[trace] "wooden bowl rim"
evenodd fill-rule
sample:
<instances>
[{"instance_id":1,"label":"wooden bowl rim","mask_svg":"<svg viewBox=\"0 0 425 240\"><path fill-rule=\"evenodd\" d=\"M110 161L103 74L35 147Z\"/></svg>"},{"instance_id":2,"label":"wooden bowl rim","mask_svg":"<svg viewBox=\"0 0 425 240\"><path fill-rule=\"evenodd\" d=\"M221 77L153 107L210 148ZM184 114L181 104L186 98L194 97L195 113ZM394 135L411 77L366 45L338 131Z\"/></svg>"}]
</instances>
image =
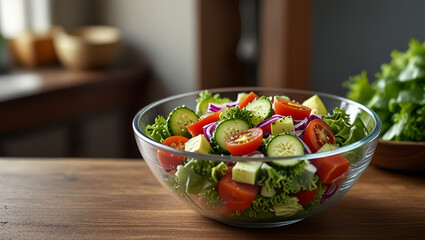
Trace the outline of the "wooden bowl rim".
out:
<instances>
[{"instance_id":1,"label":"wooden bowl rim","mask_svg":"<svg viewBox=\"0 0 425 240\"><path fill-rule=\"evenodd\" d=\"M380 138L379 143L382 144L388 145L407 146L416 146L421 147L419 146L425 147L425 142L421 142L403 141L397 141L381 140Z\"/></svg>"}]
</instances>

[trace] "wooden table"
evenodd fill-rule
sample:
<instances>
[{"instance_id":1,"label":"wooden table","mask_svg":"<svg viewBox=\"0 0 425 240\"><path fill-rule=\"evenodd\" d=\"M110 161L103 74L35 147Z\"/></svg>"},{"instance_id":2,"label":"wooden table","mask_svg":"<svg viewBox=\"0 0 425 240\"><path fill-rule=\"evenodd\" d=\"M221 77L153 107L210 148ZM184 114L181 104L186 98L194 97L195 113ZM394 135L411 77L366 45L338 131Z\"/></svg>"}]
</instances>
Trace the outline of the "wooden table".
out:
<instances>
[{"instance_id":1,"label":"wooden table","mask_svg":"<svg viewBox=\"0 0 425 240\"><path fill-rule=\"evenodd\" d=\"M349 193L333 206L318 214L296 224L277 228L265 229L247 229L229 226L208 219L197 214L172 197L159 184L150 172L142 159L40 159L0 158L0 239L127 239L131 238L162 239L351 239L422 239L425 235L425 178L421 176L412 176L385 171L370 166Z\"/></svg>"}]
</instances>

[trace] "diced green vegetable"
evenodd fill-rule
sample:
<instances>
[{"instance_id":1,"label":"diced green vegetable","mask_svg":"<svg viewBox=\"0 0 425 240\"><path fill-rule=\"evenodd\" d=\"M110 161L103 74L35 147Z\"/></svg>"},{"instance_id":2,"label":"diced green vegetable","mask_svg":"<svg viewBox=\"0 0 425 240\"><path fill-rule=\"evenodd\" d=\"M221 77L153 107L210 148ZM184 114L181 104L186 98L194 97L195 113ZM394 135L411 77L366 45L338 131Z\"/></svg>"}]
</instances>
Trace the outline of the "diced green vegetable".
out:
<instances>
[{"instance_id":1,"label":"diced green vegetable","mask_svg":"<svg viewBox=\"0 0 425 240\"><path fill-rule=\"evenodd\" d=\"M284 117L276 121L271 124L271 133L274 135L282 133L293 134L295 133L295 130L293 120L291 116L284 116Z\"/></svg>"},{"instance_id":2,"label":"diced green vegetable","mask_svg":"<svg viewBox=\"0 0 425 240\"><path fill-rule=\"evenodd\" d=\"M207 154L211 152L212 150L210 144L203 134L196 135L198 136L189 139L189 141L185 143L185 151L200 153Z\"/></svg>"},{"instance_id":3,"label":"diced green vegetable","mask_svg":"<svg viewBox=\"0 0 425 240\"><path fill-rule=\"evenodd\" d=\"M261 167L263 163L261 162L254 161L250 161L248 162L237 162L233 168L232 171L232 180L238 182L245 183L253 185L255 184Z\"/></svg>"},{"instance_id":4,"label":"diced green vegetable","mask_svg":"<svg viewBox=\"0 0 425 240\"><path fill-rule=\"evenodd\" d=\"M323 102L318 95L313 95L313 96L303 102L302 105L306 106L312 109L313 113L317 114L318 115L325 115L327 114L327 110Z\"/></svg>"}]
</instances>

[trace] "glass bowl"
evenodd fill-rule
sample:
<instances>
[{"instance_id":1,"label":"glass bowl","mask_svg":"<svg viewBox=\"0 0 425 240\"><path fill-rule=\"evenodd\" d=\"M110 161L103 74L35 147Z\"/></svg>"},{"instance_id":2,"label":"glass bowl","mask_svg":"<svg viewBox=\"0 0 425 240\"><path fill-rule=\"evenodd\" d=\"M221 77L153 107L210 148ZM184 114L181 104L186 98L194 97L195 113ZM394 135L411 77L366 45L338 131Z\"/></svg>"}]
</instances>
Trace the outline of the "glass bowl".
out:
<instances>
[{"instance_id":1,"label":"glass bowl","mask_svg":"<svg viewBox=\"0 0 425 240\"><path fill-rule=\"evenodd\" d=\"M180 200L193 210L206 217L226 224L243 227L257 228L276 227L291 224L302 220L330 206L346 194L359 178L371 161L377 145L381 128L381 122L376 113L364 106L351 100L329 94L300 90L257 87L241 87L237 88L208 89L212 93L218 93L222 96L236 101L238 93L253 91L259 96L268 96L285 95L301 103L316 93L331 113L335 107L344 108L352 121L359 116L370 133L361 140L345 146L328 151L293 157L244 157L195 153L176 149L157 142L148 137L145 132L146 126L154 123L157 116L162 115L165 119L171 111L178 106L184 105L194 110L196 109L196 100L200 91L191 92L169 97L152 103L143 108L136 114L132 123L136 141L141 154L153 174L161 184L165 188L175 197ZM275 209L263 209L261 213L253 211L238 211L229 213L228 209L224 208L225 201L218 199L218 203L212 204L203 196L186 192L185 187L176 180L176 173L163 170L158 160L157 154L158 150L164 151L188 159L204 160L211 163L225 163L255 161L261 161L266 163L276 160L289 161L297 159L309 162L314 159L328 157L341 154L350 160L350 166L345 175L331 184L317 184L321 186L321 191L317 190L317 195L311 206L307 205L289 214L274 214ZM217 191L217 187L213 186L212 191Z\"/></svg>"}]
</instances>

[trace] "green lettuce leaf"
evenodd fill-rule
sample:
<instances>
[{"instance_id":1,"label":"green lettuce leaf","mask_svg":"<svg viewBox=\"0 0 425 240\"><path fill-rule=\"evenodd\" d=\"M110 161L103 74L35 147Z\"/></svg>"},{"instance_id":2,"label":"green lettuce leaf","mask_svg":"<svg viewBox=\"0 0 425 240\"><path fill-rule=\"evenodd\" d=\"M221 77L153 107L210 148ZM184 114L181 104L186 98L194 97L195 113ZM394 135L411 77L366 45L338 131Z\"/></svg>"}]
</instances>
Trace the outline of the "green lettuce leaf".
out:
<instances>
[{"instance_id":1,"label":"green lettuce leaf","mask_svg":"<svg viewBox=\"0 0 425 240\"><path fill-rule=\"evenodd\" d=\"M344 146L355 142L364 138L368 133L368 131L362 120L360 118L356 118L353 123L350 123L350 117L345 111L345 109L341 109L337 107L333 110L333 115L323 116L322 120L330 126L335 135L337 144L340 146Z\"/></svg>"},{"instance_id":2,"label":"green lettuce leaf","mask_svg":"<svg viewBox=\"0 0 425 240\"><path fill-rule=\"evenodd\" d=\"M302 188L307 190L311 190L317 187L316 183L318 179L316 175L311 177L307 173L306 167L308 163L304 161L292 168L287 168L277 169L272 167L266 168L261 168L258 179L258 185L264 187L271 192L273 188L277 191L281 191L288 195L293 194L299 192Z\"/></svg>"},{"instance_id":3,"label":"green lettuce leaf","mask_svg":"<svg viewBox=\"0 0 425 240\"><path fill-rule=\"evenodd\" d=\"M222 121L230 119L240 119L245 121L250 125L248 126L253 127L254 126L252 122L252 115L250 111L245 109L240 109L240 107L236 106L235 106L228 109L223 113L219 116L221 122Z\"/></svg>"},{"instance_id":4,"label":"green lettuce leaf","mask_svg":"<svg viewBox=\"0 0 425 240\"><path fill-rule=\"evenodd\" d=\"M211 161L207 160L195 159L187 159L186 162L185 167L189 167L196 173L202 176L203 176L207 177L210 181L215 183L216 184L218 183L219 179L220 179L226 174L228 169L227 165L223 162Z\"/></svg>"},{"instance_id":5,"label":"green lettuce leaf","mask_svg":"<svg viewBox=\"0 0 425 240\"><path fill-rule=\"evenodd\" d=\"M171 135L168 130L167 125L166 119L162 116L157 116L155 119L155 123L147 126L145 131L148 136L154 140L161 143L167 138L171 136Z\"/></svg>"},{"instance_id":6,"label":"green lettuce leaf","mask_svg":"<svg viewBox=\"0 0 425 240\"><path fill-rule=\"evenodd\" d=\"M424 123L422 110L425 105L425 43L412 39L406 52L402 52L395 50L391 53L392 61L381 66L381 72L376 74L376 80L370 85L365 73L350 78L342 85L349 89L347 97L360 103L364 104L376 112L382 121L382 126L381 135L383 140L406 141L425 141L423 130Z\"/></svg>"},{"instance_id":7,"label":"green lettuce leaf","mask_svg":"<svg viewBox=\"0 0 425 240\"><path fill-rule=\"evenodd\" d=\"M185 192L192 194L199 194L204 191L212 188L216 186L216 184L210 180L207 176L203 176L197 173L191 168L191 164L187 164L185 165L179 165L175 174L177 181L182 188L183 188Z\"/></svg>"},{"instance_id":8,"label":"green lettuce leaf","mask_svg":"<svg viewBox=\"0 0 425 240\"><path fill-rule=\"evenodd\" d=\"M343 83L343 86L350 89L350 91L347 96L349 98L353 100L366 105L373 96L375 92L375 91L370 84L368 79L367 76L366 72L363 71L360 75L352 76L354 77L349 77L348 81Z\"/></svg>"}]
</instances>

